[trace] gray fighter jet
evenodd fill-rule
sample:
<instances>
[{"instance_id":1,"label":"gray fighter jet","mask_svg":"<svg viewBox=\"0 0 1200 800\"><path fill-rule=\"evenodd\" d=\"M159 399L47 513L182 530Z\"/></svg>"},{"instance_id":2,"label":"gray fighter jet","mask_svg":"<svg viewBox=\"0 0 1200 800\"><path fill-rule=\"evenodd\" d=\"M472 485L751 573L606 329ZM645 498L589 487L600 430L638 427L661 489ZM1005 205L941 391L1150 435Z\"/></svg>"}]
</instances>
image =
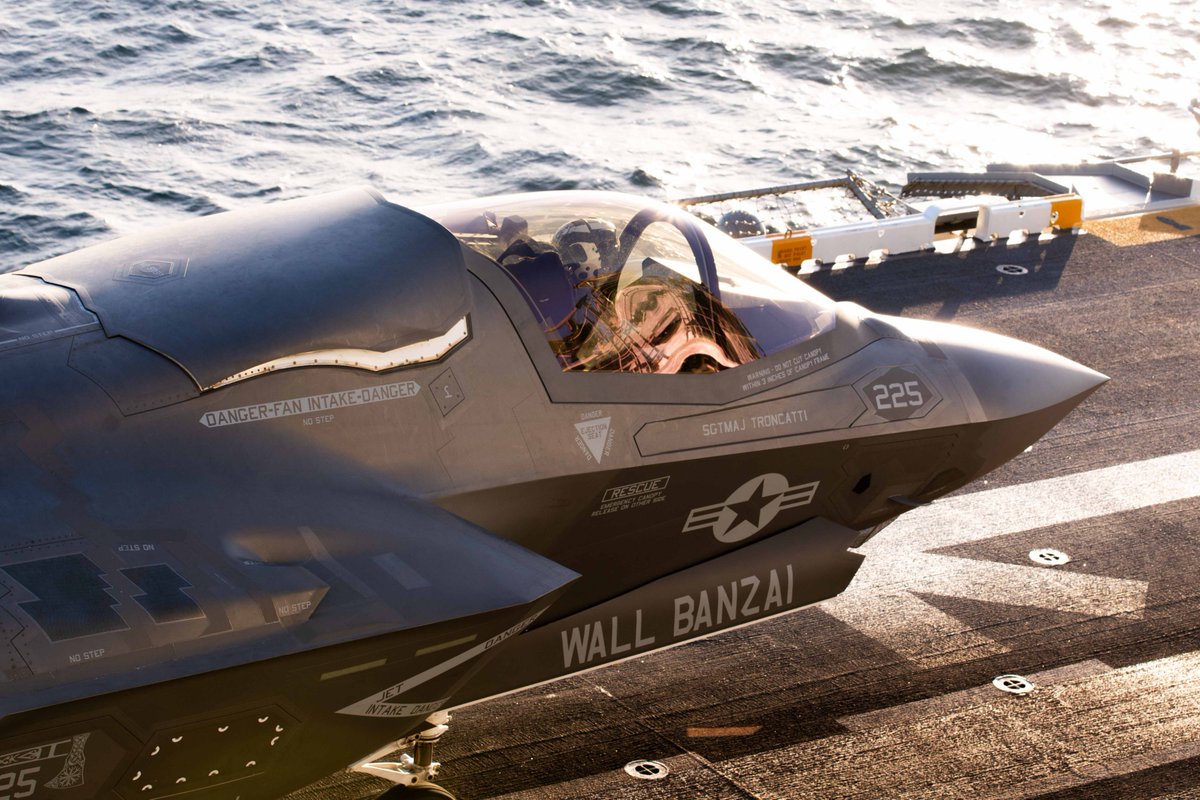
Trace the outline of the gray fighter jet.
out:
<instances>
[{"instance_id":1,"label":"gray fighter jet","mask_svg":"<svg viewBox=\"0 0 1200 800\"><path fill-rule=\"evenodd\" d=\"M1106 379L1090 369L1014 339L952 325L877 316L857 305L833 302L704 223L666 204L605 192L558 192L490 198L414 211L357 190L206 217L88 248L0 277L0 798L273 798L350 764L396 783L388 797L440 797L431 750L454 707L782 613L841 593L861 563L855 548L897 515L956 489L1022 452ZM401 763L374 760L397 743L414 751Z\"/></svg>"}]
</instances>

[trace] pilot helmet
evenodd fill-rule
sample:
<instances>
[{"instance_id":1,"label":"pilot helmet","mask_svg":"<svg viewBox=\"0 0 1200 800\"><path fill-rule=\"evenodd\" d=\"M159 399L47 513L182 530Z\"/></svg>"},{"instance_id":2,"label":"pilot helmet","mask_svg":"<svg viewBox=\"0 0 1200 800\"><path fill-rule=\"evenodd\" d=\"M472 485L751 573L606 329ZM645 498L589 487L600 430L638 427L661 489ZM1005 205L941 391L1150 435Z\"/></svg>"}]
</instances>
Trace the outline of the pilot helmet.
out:
<instances>
[{"instance_id":1,"label":"pilot helmet","mask_svg":"<svg viewBox=\"0 0 1200 800\"><path fill-rule=\"evenodd\" d=\"M615 227L605 220L597 218L579 218L566 223L555 232L552 243L569 269L573 270L578 281L598 277L613 268L618 249Z\"/></svg>"},{"instance_id":2,"label":"pilot helmet","mask_svg":"<svg viewBox=\"0 0 1200 800\"><path fill-rule=\"evenodd\" d=\"M765 235L766 230L759 218L753 214L743 210L737 209L725 213L719 218L716 228L734 238Z\"/></svg>"}]
</instances>

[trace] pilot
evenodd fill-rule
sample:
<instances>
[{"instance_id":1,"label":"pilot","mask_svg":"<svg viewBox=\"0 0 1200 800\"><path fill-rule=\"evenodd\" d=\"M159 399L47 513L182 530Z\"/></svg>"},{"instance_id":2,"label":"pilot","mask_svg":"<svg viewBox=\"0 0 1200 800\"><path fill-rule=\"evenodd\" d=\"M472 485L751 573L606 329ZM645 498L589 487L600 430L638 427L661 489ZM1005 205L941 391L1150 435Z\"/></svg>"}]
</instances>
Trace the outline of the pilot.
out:
<instances>
[{"instance_id":1,"label":"pilot","mask_svg":"<svg viewBox=\"0 0 1200 800\"><path fill-rule=\"evenodd\" d=\"M615 227L607 221L599 218L579 218L566 223L555 232L552 243L561 256L567 270L571 271L576 283L602 277L616 270L619 251Z\"/></svg>"},{"instance_id":2,"label":"pilot","mask_svg":"<svg viewBox=\"0 0 1200 800\"><path fill-rule=\"evenodd\" d=\"M575 328L572 319L577 312L578 293L571 269L565 266L556 247L531 237L527 220L518 215L504 217L498 227L496 247L501 251L496 259L523 288L540 316L545 330L553 341L568 338Z\"/></svg>"},{"instance_id":3,"label":"pilot","mask_svg":"<svg viewBox=\"0 0 1200 800\"><path fill-rule=\"evenodd\" d=\"M522 262L526 259L534 259L544 254L556 253L552 246L536 240L529 233L527 220L518 215L511 215L504 218L499 225L497 235L497 247L501 253L496 260L506 266Z\"/></svg>"}]
</instances>

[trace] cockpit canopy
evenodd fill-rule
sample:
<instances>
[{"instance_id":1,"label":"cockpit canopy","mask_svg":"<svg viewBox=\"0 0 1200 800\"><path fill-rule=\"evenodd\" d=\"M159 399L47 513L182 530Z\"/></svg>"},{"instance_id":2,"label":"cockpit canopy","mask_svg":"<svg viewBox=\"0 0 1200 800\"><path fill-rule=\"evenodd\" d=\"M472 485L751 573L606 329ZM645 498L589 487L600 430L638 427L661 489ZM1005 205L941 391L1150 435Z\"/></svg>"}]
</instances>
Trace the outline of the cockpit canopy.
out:
<instances>
[{"instance_id":1,"label":"cockpit canopy","mask_svg":"<svg viewBox=\"0 0 1200 800\"><path fill-rule=\"evenodd\" d=\"M833 302L722 233L675 206L618 193L579 191L509 195L446 204L422 210L448 228L464 243L499 264L522 290L565 371L617 371L650 373L711 372L734 367L783 350L834 328Z\"/></svg>"}]
</instances>

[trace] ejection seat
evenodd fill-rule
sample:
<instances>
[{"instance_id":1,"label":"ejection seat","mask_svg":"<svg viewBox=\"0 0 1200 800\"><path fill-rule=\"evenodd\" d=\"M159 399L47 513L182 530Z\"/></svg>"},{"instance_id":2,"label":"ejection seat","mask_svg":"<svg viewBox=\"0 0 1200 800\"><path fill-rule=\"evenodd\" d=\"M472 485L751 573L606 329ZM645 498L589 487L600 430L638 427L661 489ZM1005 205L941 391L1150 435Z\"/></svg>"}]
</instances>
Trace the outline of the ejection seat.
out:
<instances>
[{"instance_id":1,"label":"ejection seat","mask_svg":"<svg viewBox=\"0 0 1200 800\"><path fill-rule=\"evenodd\" d=\"M560 256L553 250L537 251L528 241L524 240L511 245L498 260L507 273L525 293L541 318L543 329L548 334L561 331L575 312L580 294Z\"/></svg>"}]
</instances>

